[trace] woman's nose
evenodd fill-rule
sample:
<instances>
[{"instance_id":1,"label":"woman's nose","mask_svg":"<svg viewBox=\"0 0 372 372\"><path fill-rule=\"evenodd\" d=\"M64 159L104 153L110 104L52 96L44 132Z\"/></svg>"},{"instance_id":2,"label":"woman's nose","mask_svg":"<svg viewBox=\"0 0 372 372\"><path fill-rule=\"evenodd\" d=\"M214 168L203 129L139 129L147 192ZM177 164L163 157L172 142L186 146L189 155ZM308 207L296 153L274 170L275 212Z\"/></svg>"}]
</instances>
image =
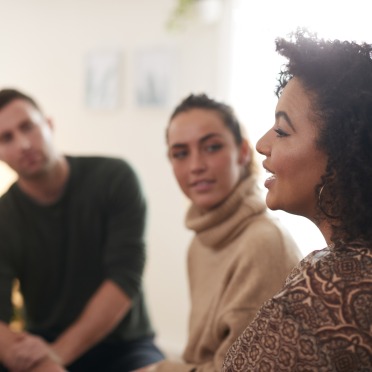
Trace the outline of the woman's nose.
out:
<instances>
[{"instance_id":1,"label":"woman's nose","mask_svg":"<svg viewBox=\"0 0 372 372\"><path fill-rule=\"evenodd\" d=\"M269 139L269 135L270 131L269 131L263 135L258 141L256 145L256 150L261 154L267 156L269 156L271 152L271 148Z\"/></svg>"},{"instance_id":2,"label":"woman's nose","mask_svg":"<svg viewBox=\"0 0 372 372\"><path fill-rule=\"evenodd\" d=\"M190 168L191 172L194 173L198 173L203 172L206 168L206 163L205 159L202 154L198 153L194 153L191 157Z\"/></svg>"}]
</instances>

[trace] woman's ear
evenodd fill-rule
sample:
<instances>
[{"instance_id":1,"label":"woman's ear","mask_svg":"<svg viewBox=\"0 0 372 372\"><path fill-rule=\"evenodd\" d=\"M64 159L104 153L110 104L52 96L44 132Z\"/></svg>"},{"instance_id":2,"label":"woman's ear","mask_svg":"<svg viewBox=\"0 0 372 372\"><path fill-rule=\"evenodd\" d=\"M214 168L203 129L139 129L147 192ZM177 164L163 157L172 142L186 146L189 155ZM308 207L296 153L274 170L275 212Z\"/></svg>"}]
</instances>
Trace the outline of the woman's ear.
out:
<instances>
[{"instance_id":1,"label":"woman's ear","mask_svg":"<svg viewBox=\"0 0 372 372\"><path fill-rule=\"evenodd\" d=\"M252 150L248 142L245 138L243 138L240 148L239 158L238 160L240 165L246 165L250 163L252 156Z\"/></svg>"}]
</instances>

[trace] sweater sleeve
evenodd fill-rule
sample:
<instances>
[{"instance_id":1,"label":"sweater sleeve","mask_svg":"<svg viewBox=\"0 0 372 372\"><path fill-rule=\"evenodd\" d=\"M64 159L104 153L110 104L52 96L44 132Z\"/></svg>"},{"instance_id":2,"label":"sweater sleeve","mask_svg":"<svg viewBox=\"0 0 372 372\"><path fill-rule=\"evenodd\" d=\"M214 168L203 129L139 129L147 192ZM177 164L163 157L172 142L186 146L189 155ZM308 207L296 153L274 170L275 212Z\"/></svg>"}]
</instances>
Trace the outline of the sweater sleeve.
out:
<instances>
[{"instance_id":1,"label":"sweater sleeve","mask_svg":"<svg viewBox=\"0 0 372 372\"><path fill-rule=\"evenodd\" d=\"M190 349L205 349L199 352L199 359L206 361L198 364L178 364L166 361L159 365L158 372L216 372L221 370L226 353L229 348L253 319L261 305L278 291L283 285L286 277L292 268L298 261L300 257L294 243L286 237L278 226L264 219L264 223L260 222L252 226L248 233L241 237L238 253L235 257L225 284L224 290L220 299L214 322L210 324L206 322L206 332L202 332L205 340L189 338L188 343ZM187 362L191 355L187 347L184 356Z\"/></svg>"},{"instance_id":2,"label":"sweater sleeve","mask_svg":"<svg viewBox=\"0 0 372 372\"><path fill-rule=\"evenodd\" d=\"M146 205L139 181L134 171L127 163L123 162L116 170L111 178L108 192L107 209L108 228L107 235L107 240L105 246L105 263L106 277L112 280L121 287L126 294L131 298L135 297L140 290L145 261L145 253L144 234L146 214Z\"/></svg>"},{"instance_id":3,"label":"sweater sleeve","mask_svg":"<svg viewBox=\"0 0 372 372\"><path fill-rule=\"evenodd\" d=\"M252 318L256 312L238 311L233 314L228 314L225 324L226 329L229 328L228 332L211 359L203 363L198 364L174 362L173 361L165 360L159 363L156 369L156 372L220 372L226 352L243 330L244 328L243 324L247 325L246 319Z\"/></svg>"},{"instance_id":4,"label":"sweater sleeve","mask_svg":"<svg viewBox=\"0 0 372 372\"><path fill-rule=\"evenodd\" d=\"M273 233L273 235L264 237L257 236L257 240L251 241L250 248L252 251L249 259L241 258L233 273L227 286L221 302L220 314L216 320L217 335L215 337L220 341L211 360L207 363L197 366L194 372L216 372L221 370L226 353L229 348L254 318L261 305L272 296L281 288L290 269L290 263L294 264L290 257L286 256L283 251L283 243L280 238L280 234Z\"/></svg>"},{"instance_id":5,"label":"sweater sleeve","mask_svg":"<svg viewBox=\"0 0 372 372\"><path fill-rule=\"evenodd\" d=\"M196 365L178 362L167 360L163 360L165 361L162 361L157 364L157 368L154 370L157 372L194 372L198 369L196 369Z\"/></svg>"}]
</instances>

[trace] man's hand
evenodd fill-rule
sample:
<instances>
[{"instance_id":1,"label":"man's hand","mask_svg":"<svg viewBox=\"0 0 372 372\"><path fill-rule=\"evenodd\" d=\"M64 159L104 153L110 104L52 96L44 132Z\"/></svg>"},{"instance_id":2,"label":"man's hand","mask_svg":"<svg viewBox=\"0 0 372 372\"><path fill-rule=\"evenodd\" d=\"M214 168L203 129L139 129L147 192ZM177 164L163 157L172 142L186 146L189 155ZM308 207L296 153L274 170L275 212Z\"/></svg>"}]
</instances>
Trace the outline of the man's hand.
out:
<instances>
[{"instance_id":1,"label":"man's hand","mask_svg":"<svg viewBox=\"0 0 372 372\"><path fill-rule=\"evenodd\" d=\"M68 371L61 366L57 364L52 361L47 359L48 360L43 360L30 370L26 372L66 372Z\"/></svg>"},{"instance_id":2,"label":"man's hand","mask_svg":"<svg viewBox=\"0 0 372 372\"><path fill-rule=\"evenodd\" d=\"M9 348L5 357L4 363L10 371L14 372L23 371L27 371L39 364L42 360L48 359L59 365L60 363L58 356L51 348L41 337L26 333L22 333L17 336L16 342Z\"/></svg>"},{"instance_id":3,"label":"man's hand","mask_svg":"<svg viewBox=\"0 0 372 372\"><path fill-rule=\"evenodd\" d=\"M117 326L131 307L132 301L117 284L107 278L100 286L92 296L83 310L79 318L62 333L50 346L60 358L60 365L69 365L100 341Z\"/></svg>"}]
</instances>

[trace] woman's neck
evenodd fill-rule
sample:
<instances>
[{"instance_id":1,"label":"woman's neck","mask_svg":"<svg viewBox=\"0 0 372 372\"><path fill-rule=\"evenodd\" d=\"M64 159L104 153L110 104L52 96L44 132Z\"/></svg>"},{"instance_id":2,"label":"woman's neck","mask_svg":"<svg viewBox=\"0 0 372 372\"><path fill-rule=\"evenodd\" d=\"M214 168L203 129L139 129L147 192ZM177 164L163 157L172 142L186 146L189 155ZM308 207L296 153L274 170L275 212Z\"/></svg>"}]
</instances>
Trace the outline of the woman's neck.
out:
<instances>
[{"instance_id":1,"label":"woman's neck","mask_svg":"<svg viewBox=\"0 0 372 372\"><path fill-rule=\"evenodd\" d=\"M324 220L323 220L316 224L323 236L328 246L332 244L331 235L332 237L332 229L331 225L328 221Z\"/></svg>"}]
</instances>

